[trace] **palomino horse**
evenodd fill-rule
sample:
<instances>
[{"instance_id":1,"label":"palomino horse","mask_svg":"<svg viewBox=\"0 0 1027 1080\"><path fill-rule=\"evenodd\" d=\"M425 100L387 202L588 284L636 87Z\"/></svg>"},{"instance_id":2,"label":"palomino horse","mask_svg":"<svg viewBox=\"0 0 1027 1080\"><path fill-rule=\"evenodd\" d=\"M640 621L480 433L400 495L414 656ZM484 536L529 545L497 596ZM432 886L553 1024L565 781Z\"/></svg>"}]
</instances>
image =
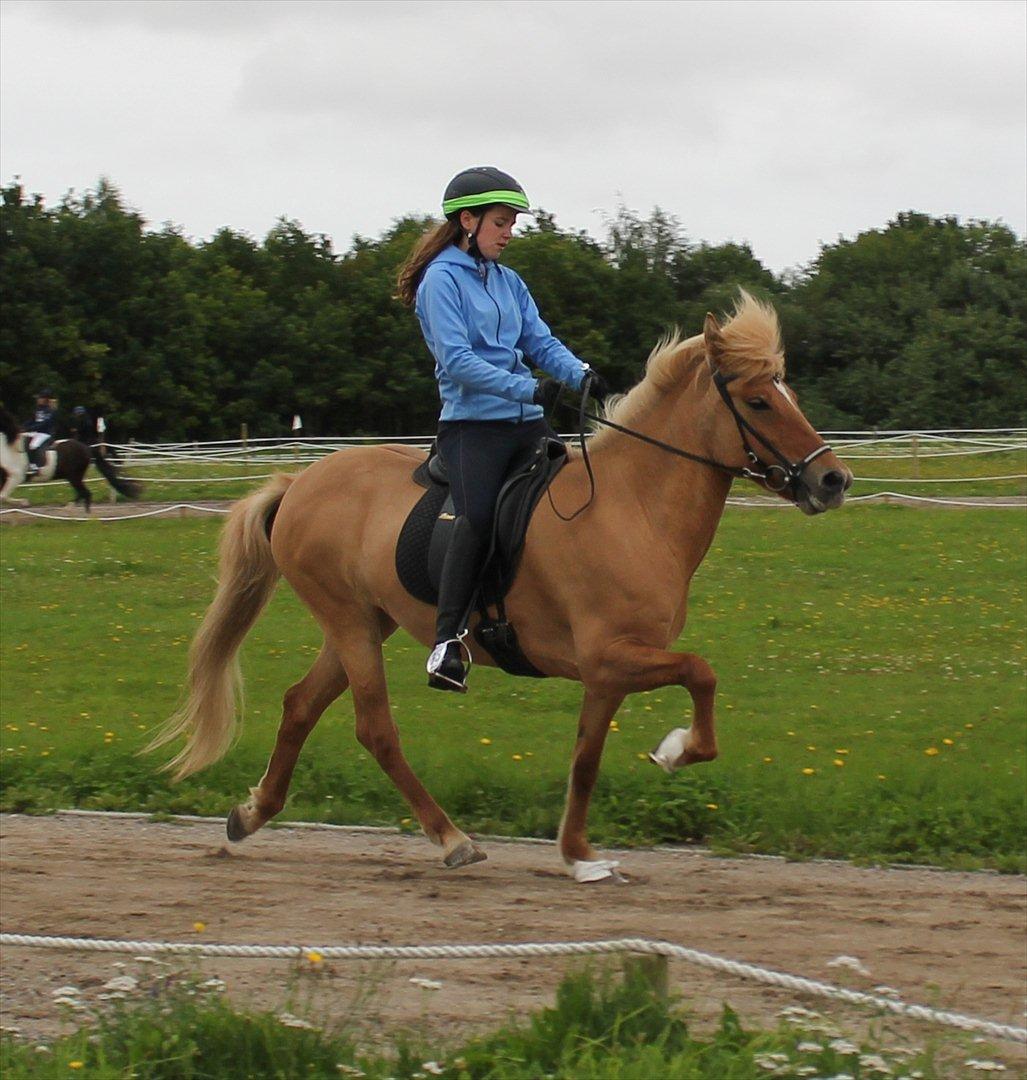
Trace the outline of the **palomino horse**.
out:
<instances>
[{"instance_id":1,"label":"palomino horse","mask_svg":"<svg viewBox=\"0 0 1027 1080\"><path fill-rule=\"evenodd\" d=\"M561 520L546 499L538 504L529 528L520 569L506 601L529 661L546 674L580 681L584 693L558 847L563 860L578 882L611 877L613 865L598 858L586 835L586 815L609 725L626 694L680 684L691 694L695 717L671 767L714 759L714 671L700 655L668 651L685 624L689 582L712 542L734 475L747 475L813 514L840 506L853 477L812 429L783 380L784 362L776 312L743 293L732 318L722 327L708 315L702 336L664 339L651 354L644 379L608 411L617 426L595 436L590 448L596 495L586 510L570 521ZM335 452L296 476L278 476L235 507L222 535L219 588L191 647L188 700L151 744L151 750L185 733L187 742L170 764L181 777L209 765L229 750L236 727L235 695L240 645L283 574L325 632L321 653L305 677L286 692L278 738L263 778L228 818L229 839L241 841L281 811L301 746L328 705L348 688L352 690L358 739L406 798L428 838L443 849L446 866L462 866L487 857L431 797L404 757L388 699L381 643L400 625L427 647L433 643L435 609L411 597L397 579L394 555L400 528L422 492L410 477L423 454L404 446L379 446ZM589 499L586 465L576 453L551 485L553 504L566 512ZM491 664L491 659L472 643L475 663ZM668 447L692 456L670 457Z\"/></svg>"},{"instance_id":2,"label":"palomino horse","mask_svg":"<svg viewBox=\"0 0 1027 1080\"><path fill-rule=\"evenodd\" d=\"M54 442L46 452L46 461L34 481L67 480L76 492L75 503L82 502L87 513L91 510L92 494L82 479L92 462L98 470L117 492L128 498L138 498L141 488L138 482L121 477L114 466L100 452L98 448L74 439L63 439ZM21 499L11 499L11 494L25 480L30 460L24 446L24 438L13 416L0 406L0 503L7 502L17 506L28 507L29 501Z\"/></svg>"}]
</instances>

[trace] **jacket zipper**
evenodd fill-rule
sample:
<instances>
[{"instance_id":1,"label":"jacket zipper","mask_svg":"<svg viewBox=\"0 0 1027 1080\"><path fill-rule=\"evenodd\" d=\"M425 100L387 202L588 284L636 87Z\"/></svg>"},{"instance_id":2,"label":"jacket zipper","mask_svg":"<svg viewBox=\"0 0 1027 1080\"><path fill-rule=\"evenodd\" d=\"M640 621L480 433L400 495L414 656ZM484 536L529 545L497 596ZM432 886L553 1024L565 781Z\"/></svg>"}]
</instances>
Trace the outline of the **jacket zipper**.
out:
<instances>
[{"instance_id":1,"label":"jacket zipper","mask_svg":"<svg viewBox=\"0 0 1027 1080\"><path fill-rule=\"evenodd\" d=\"M479 269L479 275L482 281L484 290L492 301L497 311L497 322L496 339L497 347L502 348L500 337L501 325L501 308L496 299L488 289L488 269L487 265L483 263ZM513 364L509 370L512 374L515 371L517 363L516 351L514 351ZM519 420L523 423L524 415L524 409L523 405L519 405Z\"/></svg>"}]
</instances>

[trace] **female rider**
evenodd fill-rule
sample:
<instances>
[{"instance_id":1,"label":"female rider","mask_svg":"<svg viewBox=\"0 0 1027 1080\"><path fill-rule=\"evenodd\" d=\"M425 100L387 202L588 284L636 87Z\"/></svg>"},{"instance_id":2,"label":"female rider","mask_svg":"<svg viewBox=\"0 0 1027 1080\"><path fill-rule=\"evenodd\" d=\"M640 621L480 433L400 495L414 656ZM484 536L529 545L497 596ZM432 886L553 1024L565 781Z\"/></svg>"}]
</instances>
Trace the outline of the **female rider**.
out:
<instances>
[{"instance_id":1,"label":"female rider","mask_svg":"<svg viewBox=\"0 0 1027 1080\"><path fill-rule=\"evenodd\" d=\"M560 394L561 384L583 390L587 378L591 395L601 400L605 393L603 380L550 333L521 277L497 263L511 236L517 213L530 213L530 204L519 182L491 166L462 170L446 187L442 205L446 221L424 235L398 274L398 297L413 306L432 356L442 405L436 443L449 477L456 516L441 575L434 648L427 663L430 687L465 692L464 642L471 603L489 537L495 503L510 462L519 451L553 434L543 415ZM530 365L553 375L532 377Z\"/></svg>"}]
</instances>

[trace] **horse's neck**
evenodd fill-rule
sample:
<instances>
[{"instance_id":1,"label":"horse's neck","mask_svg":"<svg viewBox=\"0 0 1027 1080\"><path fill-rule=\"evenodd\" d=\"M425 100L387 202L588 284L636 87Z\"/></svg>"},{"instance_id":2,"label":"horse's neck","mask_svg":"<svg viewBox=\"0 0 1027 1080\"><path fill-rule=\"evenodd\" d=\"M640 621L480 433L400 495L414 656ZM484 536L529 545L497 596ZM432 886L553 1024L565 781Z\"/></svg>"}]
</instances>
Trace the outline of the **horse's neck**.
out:
<instances>
[{"instance_id":1,"label":"horse's neck","mask_svg":"<svg viewBox=\"0 0 1027 1080\"><path fill-rule=\"evenodd\" d=\"M706 553L718 526L731 484L730 475L710 466L675 456L662 449L620 433L611 432L611 438L595 456L620 475L622 484L638 500L642 514L655 542L672 549L689 577ZM636 418L632 429L676 448L704 456L714 456L704 445L703 432L707 425L701 422L701 401L695 391L684 391L659 403L643 418Z\"/></svg>"}]
</instances>

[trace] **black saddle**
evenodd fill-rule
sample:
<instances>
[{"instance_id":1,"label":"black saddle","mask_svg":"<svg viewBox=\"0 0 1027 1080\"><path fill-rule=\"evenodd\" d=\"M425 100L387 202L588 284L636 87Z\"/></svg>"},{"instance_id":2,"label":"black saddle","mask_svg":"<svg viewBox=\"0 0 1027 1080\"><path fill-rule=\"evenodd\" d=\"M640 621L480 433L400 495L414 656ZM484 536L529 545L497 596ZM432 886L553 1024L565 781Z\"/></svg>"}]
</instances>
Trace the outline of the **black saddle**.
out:
<instances>
[{"instance_id":1,"label":"black saddle","mask_svg":"<svg viewBox=\"0 0 1027 1080\"><path fill-rule=\"evenodd\" d=\"M548 437L515 458L498 495L489 550L482 567L476 600L482 616L474 631L476 639L506 672L515 674L545 677L522 654L512 625L506 620L503 602L515 578L532 512L551 481L567 460L567 449L561 441ZM444 465L433 444L427 459L414 470L413 480L427 490L407 517L396 546L396 566L399 580L411 595L424 602L436 606L442 567L455 518L454 508ZM490 607L498 609L496 619L487 614Z\"/></svg>"}]
</instances>

